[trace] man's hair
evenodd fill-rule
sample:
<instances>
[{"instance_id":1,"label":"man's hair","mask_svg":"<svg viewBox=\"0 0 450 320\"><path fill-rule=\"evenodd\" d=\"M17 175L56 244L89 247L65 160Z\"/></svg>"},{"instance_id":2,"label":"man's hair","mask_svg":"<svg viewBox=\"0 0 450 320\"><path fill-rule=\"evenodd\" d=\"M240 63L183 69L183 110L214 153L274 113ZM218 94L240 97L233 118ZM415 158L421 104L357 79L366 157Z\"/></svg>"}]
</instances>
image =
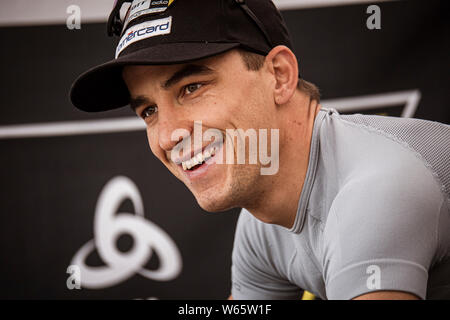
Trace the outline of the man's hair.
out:
<instances>
[{"instance_id":1,"label":"man's hair","mask_svg":"<svg viewBox=\"0 0 450 320\"><path fill-rule=\"evenodd\" d=\"M242 49L238 49L238 53L239 52L248 70L253 71L257 71L261 69L264 64L265 60L265 56ZM301 91L309 96L312 100L316 100L319 104L320 100L320 91L318 87L314 84L305 80L300 78L298 84L297 88Z\"/></svg>"}]
</instances>

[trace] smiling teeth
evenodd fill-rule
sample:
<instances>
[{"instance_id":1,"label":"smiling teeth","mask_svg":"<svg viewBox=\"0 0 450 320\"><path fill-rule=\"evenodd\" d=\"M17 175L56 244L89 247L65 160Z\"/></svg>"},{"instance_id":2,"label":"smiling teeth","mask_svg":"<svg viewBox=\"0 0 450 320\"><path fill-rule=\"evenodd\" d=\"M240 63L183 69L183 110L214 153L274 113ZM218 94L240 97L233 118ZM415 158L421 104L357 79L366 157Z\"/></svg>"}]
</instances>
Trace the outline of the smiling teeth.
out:
<instances>
[{"instance_id":1,"label":"smiling teeth","mask_svg":"<svg viewBox=\"0 0 450 320\"><path fill-rule=\"evenodd\" d=\"M201 164L206 161L210 158L215 154L215 148L211 148L207 150L206 150L202 153L198 153L198 154L189 160L182 162L183 171L184 170L188 170L195 166L199 164Z\"/></svg>"}]
</instances>

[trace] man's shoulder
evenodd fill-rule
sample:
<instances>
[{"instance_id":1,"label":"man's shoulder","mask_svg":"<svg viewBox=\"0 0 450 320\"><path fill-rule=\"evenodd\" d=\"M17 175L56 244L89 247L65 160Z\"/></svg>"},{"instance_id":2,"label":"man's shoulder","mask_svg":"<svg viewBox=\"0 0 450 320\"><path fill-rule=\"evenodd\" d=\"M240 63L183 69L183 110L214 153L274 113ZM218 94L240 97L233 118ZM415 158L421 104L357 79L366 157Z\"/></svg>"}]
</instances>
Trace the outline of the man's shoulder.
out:
<instances>
[{"instance_id":1,"label":"man's shoulder","mask_svg":"<svg viewBox=\"0 0 450 320\"><path fill-rule=\"evenodd\" d=\"M354 114L340 114L332 108L327 114L325 129L336 134L340 135L360 133L366 138L377 135L398 143L413 150L418 153L422 154L428 159L442 155L436 152L427 152L427 150L434 149L445 150L444 154L449 155L445 142L450 142L450 125L434 121L414 118L406 118L376 115Z\"/></svg>"},{"instance_id":2,"label":"man's shoulder","mask_svg":"<svg viewBox=\"0 0 450 320\"><path fill-rule=\"evenodd\" d=\"M264 227L247 209L242 208L240 212L236 227L235 237L237 242L247 241L251 241Z\"/></svg>"},{"instance_id":3,"label":"man's shoulder","mask_svg":"<svg viewBox=\"0 0 450 320\"><path fill-rule=\"evenodd\" d=\"M385 180L395 185L396 181L404 183L404 188L408 188L411 182L420 182L424 179L433 179L444 194L448 197L450 189L450 153L448 149L450 142L450 126L437 122L424 120L355 114L351 115L340 115L336 113L330 115L321 137L323 157L344 176L348 176L359 179L363 177L367 183Z\"/></svg>"},{"instance_id":4,"label":"man's shoulder","mask_svg":"<svg viewBox=\"0 0 450 320\"><path fill-rule=\"evenodd\" d=\"M236 226L235 239L235 246L237 245L242 246L247 248L251 247L255 250L261 253L265 251L266 255L271 249L268 247L277 248L284 245L289 246L292 244L288 244L292 239L289 230L279 225L262 222L254 216L247 209L242 209Z\"/></svg>"},{"instance_id":5,"label":"man's shoulder","mask_svg":"<svg viewBox=\"0 0 450 320\"><path fill-rule=\"evenodd\" d=\"M242 208L240 212L237 224L236 232L244 232L250 235L254 235L263 233L275 233L283 231L285 228L277 225L266 223L256 218L251 212L244 208Z\"/></svg>"},{"instance_id":6,"label":"man's shoulder","mask_svg":"<svg viewBox=\"0 0 450 320\"><path fill-rule=\"evenodd\" d=\"M420 119L358 114L342 115L336 113L331 116L335 125L332 129L353 142L361 142L354 144L355 148L365 146L367 151L371 149L378 153L387 160L392 160L395 154L389 154L397 151L407 151L423 161L438 174L442 171L449 170L450 153L448 147L450 144L450 125L445 124L438 122ZM389 144L397 148L389 148L388 144ZM353 139L345 135L353 135Z\"/></svg>"}]
</instances>

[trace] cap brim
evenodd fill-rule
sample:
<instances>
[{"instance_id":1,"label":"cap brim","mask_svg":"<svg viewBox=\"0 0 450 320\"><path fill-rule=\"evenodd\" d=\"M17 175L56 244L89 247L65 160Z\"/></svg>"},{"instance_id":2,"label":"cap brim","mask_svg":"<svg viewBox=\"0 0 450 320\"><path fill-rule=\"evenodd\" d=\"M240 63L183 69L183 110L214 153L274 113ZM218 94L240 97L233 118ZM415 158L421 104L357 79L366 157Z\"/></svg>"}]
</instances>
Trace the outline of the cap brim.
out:
<instances>
[{"instance_id":1,"label":"cap brim","mask_svg":"<svg viewBox=\"0 0 450 320\"><path fill-rule=\"evenodd\" d=\"M184 63L213 56L222 53L239 46L239 43L215 43L203 42L201 43L177 43L163 44L139 50L123 56L91 69L79 76L74 82L70 91L70 100L78 109L89 112L96 112L109 110L119 108L125 106L129 103L129 93L122 77L122 70L125 65L163 65Z\"/></svg>"}]
</instances>

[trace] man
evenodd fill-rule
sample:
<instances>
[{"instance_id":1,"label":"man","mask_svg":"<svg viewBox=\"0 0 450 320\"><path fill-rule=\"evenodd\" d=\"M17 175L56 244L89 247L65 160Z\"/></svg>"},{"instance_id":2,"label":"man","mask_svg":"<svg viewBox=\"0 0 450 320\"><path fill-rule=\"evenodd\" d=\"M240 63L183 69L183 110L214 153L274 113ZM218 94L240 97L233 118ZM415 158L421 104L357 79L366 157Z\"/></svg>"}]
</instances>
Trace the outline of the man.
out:
<instances>
[{"instance_id":1,"label":"man","mask_svg":"<svg viewBox=\"0 0 450 320\"><path fill-rule=\"evenodd\" d=\"M323 299L417 299L450 297L450 224L449 199L450 177L449 163L450 127L442 124L423 120L357 115L341 116L334 110L320 107L317 88L299 77L298 64L282 17L270 0L178 0L174 1L133 1L125 17L121 18L122 1L116 4L108 23L109 34L120 34L115 60L90 70L78 78L72 87L71 98L75 106L86 111L101 111L129 105L146 123L149 145L156 157L189 188L202 208L212 212L239 207L243 208L238 221L233 252L232 281L232 297L236 299L296 299L303 288ZM270 132L270 138L258 135L259 162L252 162L252 133ZM193 139L200 124L200 137L211 131L219 134L213 139ZM271 154L270 163L264 160L262 149ZM263 173L267 167L275 164L269 174ZM248 136L249 145L242 146ZM244 152L245 161L238 161Z\"/></svg>"}]
</instances>

